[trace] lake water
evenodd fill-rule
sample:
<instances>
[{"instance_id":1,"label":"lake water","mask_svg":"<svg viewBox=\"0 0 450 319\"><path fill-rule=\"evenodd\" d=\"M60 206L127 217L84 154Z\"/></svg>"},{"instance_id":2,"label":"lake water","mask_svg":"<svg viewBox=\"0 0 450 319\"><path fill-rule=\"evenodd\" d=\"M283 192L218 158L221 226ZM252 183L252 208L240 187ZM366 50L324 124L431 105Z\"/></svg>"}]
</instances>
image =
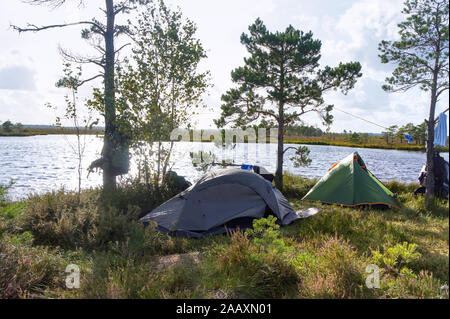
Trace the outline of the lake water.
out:
<instances>
[{"instance_id":1,"label":"lake water","mask_svg":"<svg viewBox=\"0 0 450 319\"><path fill-rule=\"evenodd\" d=\"M13 199L21 198L32 193L42 193L62 187L69 189L77 189L77 160L72 148L76 143L76 136L54 135L43 136L17 137L0 137L0 184L8 184L12 179L14 183L8 194ZM309 145L311 162L309 167L295 168L289 159L294 151L290 150L285 153L285 171L311 178L323 176L333 164L339 161L355 150L359 152L369 170L381 180L386 181L395 179L404 182L416 182L420 170L425 161L425 153L419 152L341 147L331 146ZM224 149L218 148L212 143L198 143L180 142L175 144L172 169L189 180L194 181L202 174L193 167L189 152L202 150L214 152L219 159L232 159L239 164L245 163L263 166L273 172L276 166L276 144L237 144L234 148ZM83 167L87 167L94 159L98 158L102 145L102 139L94 136L86 136L86 149L84 157ZM102 179L100 173L93 173L88 176L84 171L82 186L87 187L101 185ZM136 174L136 164L132 161L130 174ZM449 157L448 152L441 155L448 161Z\"/></svg>"}]
</instances>

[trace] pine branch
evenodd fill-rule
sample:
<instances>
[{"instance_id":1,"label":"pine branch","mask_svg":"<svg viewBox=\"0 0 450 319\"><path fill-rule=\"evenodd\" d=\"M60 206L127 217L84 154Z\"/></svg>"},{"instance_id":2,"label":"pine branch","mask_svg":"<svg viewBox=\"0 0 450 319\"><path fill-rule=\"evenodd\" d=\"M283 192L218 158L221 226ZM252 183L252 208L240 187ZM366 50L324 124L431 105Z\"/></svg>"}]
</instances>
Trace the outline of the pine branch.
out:
<instances>
[{"instance_id":1,"label":"pine branch","mask_svg":"<svg viewBox=\"0 0 450 319\"><path fill-rule=\"evenodd\" d=\"M59 24L43 26L39 27L33 24L28 24L26 28L24 28L14 25L10 25L14 30L20 32L18 33L27 32L35 32L56 28L61 28L69 26L80 25L86 24L94 26L103 34L105 33L101 26L100 27L97 23L90 21L81 21L79 22L70 23L64 24Z\"/></svg>"},{"instance_id":2,"label":"pine branch","mask_svg":"<svg viewBox=\"0 0 450 319\"><path fill-rule=\"evenodd\" d=\"M92 77L82 81L78 82L77 85L78 87L83 85L84 84L100 77L104 77L104 74L100 74L102 73L98 74Z\"/></svg>"}]
</instances>

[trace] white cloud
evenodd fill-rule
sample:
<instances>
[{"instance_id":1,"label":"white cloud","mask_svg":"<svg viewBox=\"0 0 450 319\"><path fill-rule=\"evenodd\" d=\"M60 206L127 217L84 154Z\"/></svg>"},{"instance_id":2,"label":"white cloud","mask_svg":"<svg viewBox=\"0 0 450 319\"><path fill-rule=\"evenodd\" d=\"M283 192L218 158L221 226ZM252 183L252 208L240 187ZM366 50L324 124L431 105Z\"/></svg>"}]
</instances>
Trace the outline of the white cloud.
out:
<instances>
[{"instance_id":1,"label":"white cloud","mask_svg":"<svg viewBox=\"0 0 450 319\"><path fill-rule=\"evenodd\" d=\"M335 66L338 62L361 61L363 76L347 96L334 92L326 95L326 102L385 126L410 122L420 123L427 115L429 102L427 93L415 90L402 94L388 94L381 89L384 79L393 71L393 65L382 65L378 56L377 45L383 39L397 38L397 24L402 18L401 10L403 0L323 0L319 1L301 0L232 0L228 1L196 0L168 0L169 5L180 6L184 15L194 21L198 27L198 36L207 51L208 59L202 63L202 69L210 70L214 86L205 100L213 110L204 110L198 118L199 126L206 127L211 126L220 113L221 95L233 85L230 78L231 70L243 64L243 58L246 54L245 48L240 44L240 36L256 18L260 16L270 31L283 30L290 24L304 31L312 30L314 36L322 41L322 65ZM92 50L80 37L80 27L73 27L63 30L50 30L45 32L18 34L9 28L9 22L24 25L29 22L38 24L66 22L89 18L93 16L103 19L98 2L85 1L87 7L79 8L73 3L52 11L45 7L30 6L16 0L0 1L0 36L4 45L0 47L0 69L16 66L21 66L33 70L36 90L28 94L11 90L0 90L0 121L4 116L29 124L50 124L54 122L54 114L43 107L46 102L62 106L64 90L56 89L54 84L62 73L62 62L58 52L58 44L80 54L92 54ZM335 120L331 130L339 131L346 130L368 132L380 132L380 128L340 112L334 111ZM320 125L321 121L315 114L304 118L307 123ZM86 77L96 73L98 69L91 67L85 69ZM90 96L90 87L85 87L81 93L82 97ZM121 17L120 22L129 17ZM448 93L442 100L448 99Z\"/></svg>"},{"instance_id":2,"label":"white cloud","mask_svg":"<svg viewBox=\"0 0 450 319\"><path fill-rule=\"evenodd\" d=\"M24 66L12 66L8 67L0 68L0 91L5 89L10 90L22 90L31 91L36 89L35 80L35 71L31 69Z\"/></svg>"}]
</instances>

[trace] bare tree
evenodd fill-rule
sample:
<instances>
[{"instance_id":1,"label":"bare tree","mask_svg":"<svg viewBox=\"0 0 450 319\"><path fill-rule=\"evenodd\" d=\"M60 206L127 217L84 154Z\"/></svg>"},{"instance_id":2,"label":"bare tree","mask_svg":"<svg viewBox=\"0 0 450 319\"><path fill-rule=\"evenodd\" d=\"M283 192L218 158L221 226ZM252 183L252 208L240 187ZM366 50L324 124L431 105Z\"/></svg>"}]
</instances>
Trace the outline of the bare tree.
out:
<instances>
[{"instance_id":1,"label":"bare tree","mask_svg":"<svg viewBox=\"0 0 450 319\"><path fill-rule=\"evenodd\" d=\"M20 33L25 32L37 32L57 28L63 28L71 26L85 26L81 33L82 38L88 40L93 47L99 54L93 57L79 56L61 48L60 50L62 55L65 60L69 62L82 64L91 63L101 67L102 71L98 74L79 82L82 84L103 77L104 89L103 115L105 119L105 126L104 143L100 159L93 162L90 168L101 168L103 171L103 185L104 191L114 190L116 186L116 176L124 173L124 170L118 170L115 166L115 156L123 147L119 144L121 140L115 124L116 117L115 102L115 75L114 73L117 53L127 45L125 45L115 50L115 39L119 36L125 34L131 35L130 31L127 25L119 25L115 24L115 19L118 14L126 14L136 9L140 5L146 5L152 0L105 0L105 7L100 9L104 14L106 18L106 24L94 18L84 21L77 21L68 23L39 26L33 24L29 24L25 27L11 25L12 28ZM69 1L77 3L80 8L83 4L83 0L23 0L23 2L35 5L46 5L53 9L57 8Z\"/></svg>"}]
</instances>

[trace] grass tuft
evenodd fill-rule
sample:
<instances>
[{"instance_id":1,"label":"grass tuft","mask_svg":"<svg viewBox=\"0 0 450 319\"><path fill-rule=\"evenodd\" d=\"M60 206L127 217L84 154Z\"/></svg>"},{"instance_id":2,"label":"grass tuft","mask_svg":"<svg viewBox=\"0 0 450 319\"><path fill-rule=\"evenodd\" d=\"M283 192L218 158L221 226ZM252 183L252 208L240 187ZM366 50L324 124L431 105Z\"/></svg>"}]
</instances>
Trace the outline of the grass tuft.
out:
<instances>
[{"instance_id":1,"label":"grass tuft","mask_svg":"<svg viewBox=\"0 0 450 319\"><path fill-rule=\"evenodd\" d=\"M284 194L296 210L315 206L321 209L320 213L280 229L274 217L255 220L253 229L199 239L175 238L156 231L154 225L145 228L137 221L140 216L171 197L176 191L169 187L156 189L131 180L123 184L112 197L112 204L106 205L100 199L100 190L84 190L79 198L77 193L62 190L31 197L21 202L11 203L5 197L5 187L0 189L0 298L284 298L449 298L441 294L440 287L448 284L449 266L449 208L447 200L436 200L432 208L426 209L422 197L414 197L412 193L417 185L392 182L386 184L396 194L402 208L385 210L349 208L300 201L316 181L286 174ZM80 266L80 289L65 288L65 268L69 263ZM380 271L380 287L371 289L366 286L368 265L376 265Z\"/></svg>"}]
</instances>

